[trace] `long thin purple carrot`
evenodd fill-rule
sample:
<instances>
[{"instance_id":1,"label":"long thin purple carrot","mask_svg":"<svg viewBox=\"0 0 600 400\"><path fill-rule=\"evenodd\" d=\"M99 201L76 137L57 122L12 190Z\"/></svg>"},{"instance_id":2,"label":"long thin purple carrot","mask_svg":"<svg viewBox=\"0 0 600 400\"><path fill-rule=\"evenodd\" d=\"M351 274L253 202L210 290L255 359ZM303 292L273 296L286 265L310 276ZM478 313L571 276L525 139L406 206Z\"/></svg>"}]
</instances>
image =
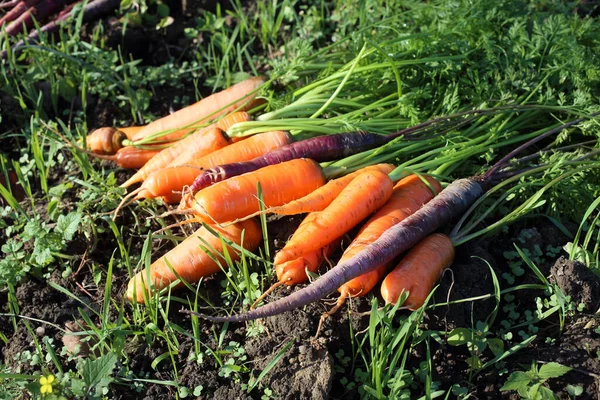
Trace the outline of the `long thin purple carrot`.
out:
<instances>
[{"instance_id":1,"label":"long thin purple carrot","mask_svg":"<svg viewBox=\"0 0 600 400\"><path fill-rule=\"evenodd\" d=\"M387 143L400 136L407 138L418 138L424 135L430 137L472 122L477 115L511 111L526 110L525 106L502 106L497 108L487 109L477 109L460 112L452 115L434 118L419 124L409 127L388 135L378 135L362 131L317 137L293 143L246 162L225 164L206 170L199 174L188 190L193 193L220 181L265 167L297 158L310 158L318 162L332 161L375 148Z\"/></svg>"},{"instance_id":2,"label":"long thin purple carrot","mask_svg":"<svg viewBox=\"0 0 600 400\"><path fill-rule=\"evenodd\" d=\"M487 189L497 177L489 172L484 175L457 180L450 184L437 196L410 216L383 233L379 238L353 257L334 267L310 285L288 296L246 313L224 317L215 317L186 310L181 311L193 314L214 322L241 322L275 315L286 312L319 300L331 293L348 281L373 270L379 266L391 261L397 256L415 245L429 234L463 214ZM494 172L507 164L509 160L526 147L540 140L536 137L515 149L489 169ZM548 131L554 133L585 119L581 118ZM548 137L547 133L540 136Z\"/></svg>"},{"instance_id":3,"label":"long thin purple carrot","mask_svg":"<svg viewBox=\"0 0 600 400\"><path fill-rule=\"evenodd\" d=\"M318 162L331 161L378 147L390 141L391 137L360 131L317 137L304 140L284 146L247 162L232 163L219 166L204 171L198 176L190 187L192 193L202 189L214 183L268 166L299 158L310 158Z\"/></svg>"},{"instance_id":4,"label":"long thin purple carrot","mask_svg":"<svg viewBox=\"0 0 600 400\"><path fill-rule=\"evenodd\" d=\"M471 204L484 193L485 180L480 176L458 180L449 185L437 196L416 212L401 222L389 229L375 241L351 258L330 270L308 286L295 292L288 296L246 313L224 317L214 317L183 310L214 322L241 322L275 315L298 308L321 299L336 290L346 282L365 273L372 271L381 265L391 261L398 255L414 246L426 236L466 211Z\"/></svg>"}]
</instances>

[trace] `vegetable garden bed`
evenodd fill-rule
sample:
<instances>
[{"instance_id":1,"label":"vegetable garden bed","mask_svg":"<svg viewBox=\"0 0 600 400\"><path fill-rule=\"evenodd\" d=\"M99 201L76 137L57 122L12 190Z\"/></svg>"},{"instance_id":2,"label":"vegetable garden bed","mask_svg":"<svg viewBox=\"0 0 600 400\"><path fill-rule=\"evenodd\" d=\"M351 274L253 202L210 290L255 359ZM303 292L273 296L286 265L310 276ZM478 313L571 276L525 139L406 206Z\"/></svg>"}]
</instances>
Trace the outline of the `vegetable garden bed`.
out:
<instances>
[{"instance_id":1,"label":"vegetable garden bed","mask_svg":"<svg viewBox=\"0 0 600 400\"><path fill-rule=\"evenodd\" d=\"M598 266L598 117L600 90L598 7L595 3L464 1L406 2L278 1L235 2L122 3L120 9L96 22L66 21L61 35L13 52L8 49L25 35L0 38L0 46L9 55L0 61L0 247L0 398L262 398L301 399L374 398L597 398L600 391L600 282ZM367 296L352 296L328 318L320 318L336 304L338 293L287 312L244 323L216 323L179 311L191 309L213 317L242 314L277 280L274 264L306 215L262 215L246 222L246 235L255 223L255 250L242 252L240 261L220 259L228 269L181 288L164 286L162 292L131 293L130 278L152 264L201 226L185 223L171 189L129 202L127 188L119 187L134 174L84 150L86 135L100 127L143 126L255 75L267 82L252 94L261 99L246 108L253 120L228 127L224 145L246 149L263 131L286 130L301 153L306 138L331 139L335 133L363 130L379 135L404 135L321 161L320 184L372 164L389 163L393 182L412 173L433 175L445 186L457 179L482 174L521 144L552 129L557 131L503 163L489 193L463 219L435 228L454 239L457 253L424 306L414 311L385 306L378 286ZM335 265L368 218L343 231L340 247L328 253L320 270L306 277L313 282ZM163 150L165 137L191 125L187 123L145 138L120 138L120 145ZM261 301L258 309L309 286L308 282L294 286L280 285ZM196 209L204 223L215 223L216 214L204 206ZM256 195L270 206L269 187L263 184ZM565 130L554 128L580 118ZM258 209L223 219L242 218ZM195 129L201 118L189 118ZM209 176L216 181L221 169Z\"/></svg>"}]
</instances>

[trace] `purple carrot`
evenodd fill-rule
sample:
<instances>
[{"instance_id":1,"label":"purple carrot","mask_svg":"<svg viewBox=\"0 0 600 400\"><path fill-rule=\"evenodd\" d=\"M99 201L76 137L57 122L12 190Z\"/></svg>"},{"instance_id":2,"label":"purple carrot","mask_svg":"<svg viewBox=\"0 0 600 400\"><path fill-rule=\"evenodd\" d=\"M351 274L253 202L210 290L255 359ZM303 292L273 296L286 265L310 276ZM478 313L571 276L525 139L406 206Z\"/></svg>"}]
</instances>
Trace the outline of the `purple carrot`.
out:
<instances>
[{"instance_id":1,"label":"purple carrot","mask_svg":"<svg viewBox=\"0 0 600 400\"><path fill-rule=\"evenodd\" d=\"M3 25L15 20L16 19L23 13L28 9L29 5L24 1L20 1L14 6L15 7L11 10L1 18L0 19L0 27L4 26Z\"/></svg>"},{"instance_id":2,"label":"purple carrot","mask_svg":"<svg viewBox=\"0 0 600 400\"><path fill-rule=\"evenodd\" d=\"M362 131L317 137L290 144L249 161L222 165L206 170L199 174L189 189L192 194L215 183L268 166L298 158L310 158L318 162L332 161L381 146L400 136L417 139L424 135L432 136L441 134L447 131L469 123L476 119L477 115L489 113L513 111L527 108L522 106L502 106L495 108L470 110L443 117L438 117L388 135L378 135Z\"/></svg>"},{"instance_id":3,"label":"purple carrot","mask_svg":"<svg viewBox=\"0 0 600 400\"><path fill-rule=\"evenodd\" d=\"M309 158L319 162L331 161L374 148L378 147L393 139L393 135L386 136L360 131L317 137L308 139L287 145L267 153L250 161L225 164L201 172L190 187L192 193L202 189L214 183L268 166L299 158Z\"/></svg>"},{"instance_id":4,"label":"purple carrot","mask_svg":"<svg viewBox=\"0 0 600 400\"><path fill-rule=\"evenodd\" d=\"M0 9L11 8L15 6L19 3L19 0L12 0L8 1L0 3Z\"/></svg>"},{"instance_id":5,"label":"purple carrot","mask_svg":"<svg viewBox=\"0 0 600 400\"><path fill-rule=\"evenodd\" d=\"M26 28L28 29L32 27L34 23L34 16L37 21L42 21L46 19L57 11L62 7L70 3L75 0L46 0L44 1L40 1L30 7L9 25L6 28L6 33L10 36L14 36L22 32Z\"/></svg>"},{"instance_id":6,"label":"purple carrot","mask_svg":"<svg viewBox=\"0 0 600 400\"><path fill-rule=\"evenodd\" d=\"M119 6L121 0L92 0L84 7L82 19L85 22L91 21L96 19L103 15L113 11ZM40 32L48 35L53 34L58 31L60 27L60 23L72 17L73 15L72 11L61 16L45 25L38 30L31 32L27 38L18 42L12 47L12 51L15 51L39 40ZM7 54L6 50L0 53L0 58L5 58ZM78 4L83 3L80 0Z\"/></svg>"},{"instance_id":7,"label":"purple carrot","mask_svg":"<svg viewBox=\"0 0 600 400\"><path fill-rule=\"evenodd\" d=\"M414 246L429 234L463 214L487 189L497 178L493 172L506 165L511 158L526 147L540 140L540 136L544 137L580 122L587 118L580 118L545 133L520 146L496 163L485 175L457 180L449 185L437 196L413 214L386 231L377 239L351 258L333 268L308 286L288 296L246 313L224 317L214 317L185 310L181 311L196 315L214 322L241 322L276 315L317 301L333 292L345 283L380 266L393 260L398 255Z\"/></svg>"},{"instance_id":8,"label":"purple carrot","mask_svg":"<svg viewBox=\"0 0 600 400\"><path fill-rule=\"evenodd\" d=\"M199 314L203 318L216 322L239 322L262 318L286 312L319 300L336 290L346 282L391 261L401 253L409 249L420 241L427 235L462 214L478 198L484 193L484 186L486 182L481 176L454 181L437 196L416 212L384 233L379 238L353 257L330 270L308 286L295 292L288 296L246 313L224 317L215 317Z\"/></svg>"}]
</instances>

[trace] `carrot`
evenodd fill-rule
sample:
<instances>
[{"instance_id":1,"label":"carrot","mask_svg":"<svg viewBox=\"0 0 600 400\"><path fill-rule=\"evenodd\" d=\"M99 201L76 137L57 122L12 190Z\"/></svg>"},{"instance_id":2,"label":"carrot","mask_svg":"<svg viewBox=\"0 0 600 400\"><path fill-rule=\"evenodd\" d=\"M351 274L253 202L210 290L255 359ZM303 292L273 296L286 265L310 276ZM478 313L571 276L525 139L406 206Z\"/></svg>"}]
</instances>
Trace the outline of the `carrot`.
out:
<instances>
[{"instance_id":1,"label":"carrot","mask_svg":"<svg viewBox=\"0 0 600 400\"><path fill-rule=\"evenodd\" d=\"M119 149L123 148L123 141L128 138L127 133L121 130L109 127L103 127L95 130L88 135L86 139L86 146L92 153L99 154L112 155L116 153Z\"/></svg>"},{"instance_id":2,"label":"carrot","mask_svg":"<svg viewBox=\"0 0 600 400\"><path fill-rule=\"evenodd\" d=\"M427 180L426 184L418 175L410 175L397 183L394 187L394 191L389 201L372 216L362 228L342 256L339 262L343 262L351 258L362 250L368 245L379 238L385 231L415 212L434 197L434 195L442 190L438 181L430 177L422 177ZM370 292L383 276L387 268L387 264L383 264L376 269L351 280L342 285L338 290L341 294L340 298L344 299L349 296L364 296ZM431 185L433 190L427 185Z\"/></svg>"},{"instance_id":3,"label":"carrot","mask_svg":"<svg viewBox=\"0 0 600 400\"><path fill-rule=\"evenodd\" d=\"M381 294L386 303L396 303L404 291L410 292L403 306L414 311L423 305L434 285L439 279L444 270L452 264L455 254L454 246L452 240L447 236L439 233L435 233L426 237L408 252L394 269L384 279L381 286Z\"/></svg>"},{"instance_id":4,"label":"carrot","mask_svg":"<svg viewBox=\"0 0 600 400\"><path fill-rule=\"evenodd\" d=\"M323 261L328 257L340 246L341 237L326 246L297 259L280 264L275 264L276 274L278 281L269 288L255 301L251 307L252 309L277 288L282 285L295 285L305 282L308 278L308 272L316 272ZM307 215L298 228L298 230L303 226L313 221L317 216L319 212L314 212Z\"/></svg>"},{"instance_id":5,"label":"carrot","mask_svg":"<svg viewBox=\"0 0 600 400\"><path fill-rule=\"evenodd\" d=\"M133 176L121 186L126 187L134 183L140 182L144 180L153 172L165 167L190 163L217 150L227 146L229 143L226 135L222 132L235 123L249 120L250 116L244 112L238 112L227 115L214 124L195 132L166 149L162 155L150 163L144 170ZM174 189L181 190L181 187Z\"/></svg>"},{"instance_id":6,"label":"carrot","mask_svg":"<svg viewBox=\"0 0 600 400\"><path fill-rule=\"evenodd\" d=\"M13 36L23 32L24 28L30 29L34 23L33 16L39 21L42 21L54 13L60 8L75 0L46 0L44 1L39 1L35 4L31 6L24 12L12 21L4 30L9 36Z\"/></svg>"},{"instance_id":7,"label":"carrot","mask_svg":"<svg viewBox=\"0 0 600 400\"><path fill-rule=\"evenodd\" d=\"M325 179L322 169L315 161L308 159L296 159L281 164L267 167L223 181L204 189L196 194L190 211L201 221L223 223L245 217L258 211L260 207L257 195L257 186L259 182L262 189L263 200L266 207L281 205L303 196L325 184ZM238 143L242 145L248 141Z\"/></svg>"},{"instance_id":8,"label":"carrot","mask_svg":"<svg viewBox=\"0 0 600 400\"><path fill-rule=\"evenodd\" d=\"M221 116L240 108L245 110L255 96L258 88L266 82L260 77L254 77L234 85L227 89L207 97L172 114L155 121L147 125L132 137L132 141L136 142L146 138L164 133L160 138L161 141L172 141L180 138L190 132L196 129L191 125L200 125L206 122L210 119L216 119Z\"/></svg>"},{"instance_id":9,"label":"carrot","mask_svg":"<svg viewBox=\"0 0 600 400\"><path fill-rule=\"evenodd\" d=\"M114 157L114 161L119 167L127 169L137 169L141 168L152 158L163 150L162 148L156 149L144 149L131 146L122 148L113 156L106 156L109 157Z\"/></svg>"},{"instance_id":10,"label":"carrot","mask_svg":"<svg viewBox=\"0 0 600 400\"><path fill-rule=\"evenodd\" d=\"M30 33L27 38L21 40L11 47L11 51L16 51L31 43L38 42L40 37L40 31L48 37L55 35L62 25L62 22L69 19L74 16L72 8L69 12L63 13L57 18L42 26L39 30L35 30ZM82 8L80 13L77 15L81 22L88 22L99 18L99 17L112 11L118 7L120 2L119 0L91 0ZM0 59L3 59L7 57L8 51L3 49L0 53ZM79 4L84 2L80 0Z\"/></svg>"},{"instance_id":11,"label":"carrot","mask_svg":"<svg viewBox=\"0 0 600 400\"><path fill-rule=\"evenodd\" d=\"M213 322L238 322L271 316L294 309L321 299L350 280L378 268L383 263L387 263L403 252L409 249L435 230L461 214L478 198L484 193L486 186L489 182L486 178L479 176L455 181L449 185L438 195L416 212L383 233L378 239L367 246L360 252L344 262L340 263L308 286L299 290L288 296L246 313L225 317L216 317L194 313Z\"/></svg>"},{"instance_id":12,"label":"carrot","mask_svg":"<svg viewBox=\"0 0 600 400\"><path fill-rule=\"evenodd\" d=\"M196 154L199 157L209 154L224 147L228 146L229 143L220 129L213 127L208 127L197 131L193 134L166 148L151 159L138 171L125 182L120 187L127 187L135 183L141 182L148 178L149 175L167 166L175 159L183 154L190 153Z\"/></svg>"},{"instance_id":13,"label":"carrot","mask_svg":"<svg viewBox=\"0 0 600 400\"><path fill-rule=\"evenodd\" d=\"M325 246L336 238L341 236L352 228L384 204L391 197L393 189L393 183L387 174L377 170L364 172L355 177L346 188L344 188L331 204L320 213L311 224L307 224L304 228L292 237L281 251L277 253L274 260L275 264L280 264L297 258Z\"/></svg>"},{"instance_id":14,"label":"carrot","mask_svg":"<svg viewBox=\"0 0 600 400\"><path fill-rule=\"evenodd\" d=\"M398 134L386 136L360 131L356 132L350 132L312 138L289 144L259 157L245 162L239 162L217 166L206 171L199 175L190 187L192 193L220 181L267 166L298 158L309 158L319 162L332 161L378 147L394 139Z\"/></svg>"},{"instance_id":15,"label":"carrot","mask_svg":"<svg viewBox=\"0 0 600 400\"><path fill-rule=\"evenodd\" d=\"M180 277L189 283L198 281L202 278L220 271L222 267L226 265L224 255L226 251L233 262L240 259L239 253L228 246L223 249L223 242L220 237L216 236L203 226L165 255L152 264L149 271L143 270L139 272L130 280L126 293L126 297L137 302L144 302L144 292L147 291L149 295L168 286ZM250 251L256 250L262 239L262 231L259 223L255 220L248 220L222 228L214 226L210 227L224 238ZM151 285L146 285L148 277L150 277Z\"/></svg>"},{"instance_id":16,"label":"carrot","mask_svg":"<svg viewBox=\"0 0 600 400\"><path fill-rule=\"evenodd\" d=\"M363 172L368 171L377 170L389 174L395 167L391 164L376 164L378 165L368 166L358 170L340 178L328 181L325 185L321 187L304 197L290 202L281 206L276 207L272 207L263 211L263 213L272 213L280 215L293 215L324 210L354 178Z\"/></svg>"},{"instance_id":17,"label":"carrot","mask_svg":"<svg viewBox=\"0 0 600 400\"><path fill-rule=\"evenodd\" d=\"M324 297L352 279L377 268L382 263L387 263L403 252L411 248L432 232L464 213L502 174L498 173L518 152L551 135L587 119L583 117L564 124L535 137L517 148L498 161L486 174L457 180L448 185L444 190L416 212L386 231L377 239L360 252L344 262L340 263L308 286L299 290L288 296L246 313L224 317L215 317L189 311L184 311L215 322L241 322L276 315L314 302Z\"/></svg>"},{"instance_id":18,"label":"carrot","mask_svg":"<svg viewBox=\"0 0 600 400\"><path fill-rule=\"evenodd\" d=\"M441 189L441 185L434 178L424 176L422 180L418 175L411 175L402 179L395 185L391 199L371 217L365 224L339 260L342 263L356 255L372 242L378 239L385 231L415 212L422 206L434 197ZM388 268L389 263L383 263L375 269L348 281L338 288L340 295L336 304L332 309L322 315L317 331L317 336L325 319L336 313L349 297L359 297L367 295L381 279Z\"/></svg>"},{"instance_id":19,"label":"carrot","mask_svg":"<svg viewBox=\"0 0 600 400\"><path fill-rule=\"evenodd\" d=\"M19 1L10 11L0 18L0 27L4 26L3 25L15 20L21 16L29 7L36 3L35 2ZM34 4L28 4L32 2Z\"/></svg>"},{"instance_id":20,"label":"carrot","mask_svg":"<svg viewBox=\"0 0 600 400\"><path fill-rule=\"evenodd\" d=\"M122 127L117 129L122 132L126 135L128 139L132 138L137 132L143 128L143 126L131 126L127 127Z\"/></svg>"},{"instance_id":21,"label":"carrot","mask_svg":"<svg viewBox=\"0 0 600 400\"><path fill-rule=\"evenodd\" d=\"M250 121L253 118L245 111L236 111L218 120L214 125L219 128L225 132L232 126L238 123ZM233 141L230 139L231 142L235 142Z\"/></svg>"},{"instance_id":22,"label":"carrot","mask_svg":"<svg viewBox=\"0 0 600 400\"><path fill-rule=\"evenodd\" d=\"M242 142L235 143L202 156L198 155L196 159L188 160L184 165L174 166L160 169L147 176L137 194L137 198L151 198L170 194L174 191L182 191L185 186L190 185L202 169L209 168L224 162L229 162L237 160L248 160L289 143L291 137L287 132L279 131L272 131L253 136ZM191 197L186 204L193 202Z\"/></svg>"}]
</instances>

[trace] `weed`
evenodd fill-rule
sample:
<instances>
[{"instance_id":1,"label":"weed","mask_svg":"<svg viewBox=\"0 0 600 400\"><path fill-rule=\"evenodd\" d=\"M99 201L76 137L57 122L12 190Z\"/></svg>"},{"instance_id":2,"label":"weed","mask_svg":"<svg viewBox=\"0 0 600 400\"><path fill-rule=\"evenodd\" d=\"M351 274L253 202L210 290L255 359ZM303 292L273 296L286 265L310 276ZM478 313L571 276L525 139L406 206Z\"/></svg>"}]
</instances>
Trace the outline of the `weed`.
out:
<instances>
[{"instance_id":1,"label":"weed","mask_svg":"<svg viewBox=\"0 0 600 400\"><path fill-rule=\"evenodd\" d=\"M503 391L516 390L523 399L534 399L538 398L547 399L555 399L556 395L549 389L543 385L548 379L557 378L563 375L572 369L554 362L547 363L539 367L537 363L533 362L529 371L516 371L511 374L500 390Z\"/></svg>"}]
</instances>

